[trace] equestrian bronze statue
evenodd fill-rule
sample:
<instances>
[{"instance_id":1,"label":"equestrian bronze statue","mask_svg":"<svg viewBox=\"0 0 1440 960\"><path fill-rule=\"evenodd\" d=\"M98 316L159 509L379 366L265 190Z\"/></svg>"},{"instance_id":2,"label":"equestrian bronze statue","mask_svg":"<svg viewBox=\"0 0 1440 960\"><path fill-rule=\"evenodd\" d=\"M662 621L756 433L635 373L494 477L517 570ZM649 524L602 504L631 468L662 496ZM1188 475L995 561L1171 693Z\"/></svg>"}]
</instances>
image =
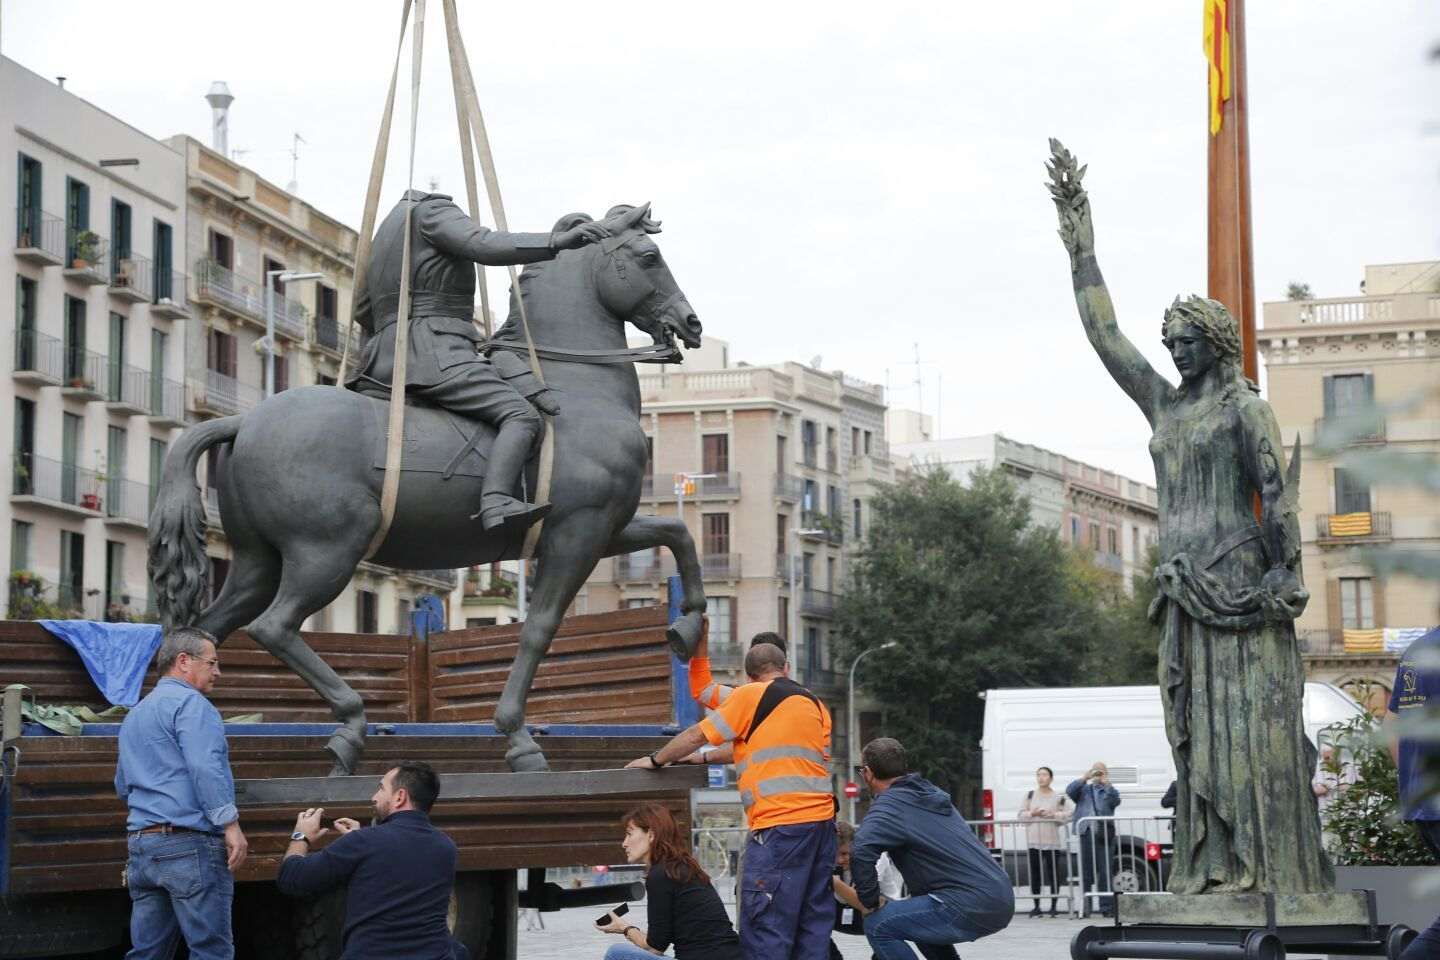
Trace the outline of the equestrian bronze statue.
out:
<instances>
[{"instance_id":1,"label":"equestrian bronze statue","mask_svg":"<svg viewBox=\"0 0 1440 960\"><path fill-rule=\"evenodd\" d=\"M676 337L687 347L699 346L702 327L671 274L653 237L660 229L647 207L616 207L601 222L577 213L563 218L549 235L486 232L444 198L408 193L402 203L416 203L402 472L393 522L370 561L402 569L460 568L520 556L527 529L546 511L529 502L536 491L538 466L532 456L541 422L530 400L553 417L553 470L547 509L535 548L538 565L515 659L494 716L497 728L508 738L507 764L514 770L546 770L546 760L525 725L525 705L535 674L566 609L600 558L664 546L674 554L683 589L682 616L670 629L671 646L684 658L697 644L706 607L695 544L679 518L635 517L648 460L634 362L680 362ZM329 703L340 725L328 742L336 773L351 773L364 745L365 706L358 695L302 640L300 624L340 595L380 526L388 392L402 235L394 214L380 227L370 261L370 280L356 306L370 337L352 391L325 386L290 389L261 402L253 411L188 427L167 458L149 529L149 566L155 597L165 625L194 624L220 638L244 627L271 654L288 664ZM223 445L214 486L218 488L220 519L233 552L229 574L213 603L206 605L208 564L204 550L204 508L196 481L198 459L210 448ZM473 311L473 264L529 263L511 294L511 319L483 345L470 320ZM531 377L516 297L522 295L547 392ZM626 323L652 336L654 347L632 348L626 342Z\"/></svg>"},{"instance_id":2,"label":"equestrian bronze statue","mask_svg":"<svg viewBox=\"0 0 1440 960\"><path fill-rule=\"evenodd\" d=\"M1318 753L1304 732L1302 710L1305 674L1293 624L1310 597L1301 582L1301 541L1297 517L1299 442L1288 467L1274 411L1242 372L1241 341L1235 319L1222 303L1201 297L1177 298L1164 313L1161 338L1181 378L1178 387L1159 374L1121 331L1096 259L1090 203L1073 155L1052 139L1049 188L1059 215L1060 236L1070 256L1075 297L1086 335L1111 376L1139 407L1153 430L1149 444L1158 488L1160 559L1150 617L1161 625L1159 681L1167 731L1178 773L1174 857L1168 888L1172 893L1313 893L1333 890L1333 871L1322 847L1316 799L1311 787Z\"/></svg>"}]
</instances>

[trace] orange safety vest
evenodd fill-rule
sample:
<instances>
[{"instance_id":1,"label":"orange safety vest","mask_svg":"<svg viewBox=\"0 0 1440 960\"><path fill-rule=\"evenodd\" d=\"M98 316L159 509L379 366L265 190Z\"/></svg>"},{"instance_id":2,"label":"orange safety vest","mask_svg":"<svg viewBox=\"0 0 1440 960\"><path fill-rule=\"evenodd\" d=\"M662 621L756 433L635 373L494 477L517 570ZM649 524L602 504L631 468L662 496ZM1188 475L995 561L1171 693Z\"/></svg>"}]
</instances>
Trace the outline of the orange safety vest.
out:
<instances>
[{"instance_id":1,"label":"orange safety vest","mask_svg":"<svg viewBox=\"0 0 1440 960\"><path fill-rule=\"evenodd\" d=\"M833 819L835 807L830 770L831 717L823 704L808 689L784 676L747 684L736 689L715 712L699 723L709 743L717 745L733 740L739 790L751 831L779 825L808 823Z\"/></svg>"}]
</instances>

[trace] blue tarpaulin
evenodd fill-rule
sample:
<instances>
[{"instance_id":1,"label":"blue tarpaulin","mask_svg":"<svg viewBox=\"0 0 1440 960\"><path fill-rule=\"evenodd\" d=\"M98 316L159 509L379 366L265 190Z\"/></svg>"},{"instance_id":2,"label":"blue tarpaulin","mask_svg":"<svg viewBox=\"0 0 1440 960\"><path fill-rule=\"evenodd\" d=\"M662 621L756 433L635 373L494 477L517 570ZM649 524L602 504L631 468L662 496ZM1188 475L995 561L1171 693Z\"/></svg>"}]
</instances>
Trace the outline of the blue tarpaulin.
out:
<instances>
[{"instance_id":1,"label":"blue tarpaulin","mask_svg":"<svg viewBox=\"0 0 1440 960\"><path fill-rule=\"evenodd\" d=\"M110 703L130 707L138 702L145 674L161 642L161 627L155 624L107 623L79 620L38 620L44 628L76 650L97 688Z\"/></svg>"}]
</instances>

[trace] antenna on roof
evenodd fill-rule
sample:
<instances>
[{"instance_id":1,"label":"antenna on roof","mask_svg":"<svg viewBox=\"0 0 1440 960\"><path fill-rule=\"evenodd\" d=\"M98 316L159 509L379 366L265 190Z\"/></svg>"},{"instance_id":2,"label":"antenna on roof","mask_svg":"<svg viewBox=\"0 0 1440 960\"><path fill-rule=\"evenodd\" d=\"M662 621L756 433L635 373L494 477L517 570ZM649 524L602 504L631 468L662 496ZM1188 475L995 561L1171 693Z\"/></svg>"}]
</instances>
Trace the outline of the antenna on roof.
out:
<instances>
[{"instance_id":1,"label":"antenna on roof","mask_svg":"<svg viewBox=\"0 0 1440 960\"><path fill-rule=\"evenodd\" d=\"M308 142L296 131L293 135L292 147L290 153L292 160L292 177L286 188L288 193L295 194L298 192L298 168L299 146Z\"/></svg>"}]
</instances>

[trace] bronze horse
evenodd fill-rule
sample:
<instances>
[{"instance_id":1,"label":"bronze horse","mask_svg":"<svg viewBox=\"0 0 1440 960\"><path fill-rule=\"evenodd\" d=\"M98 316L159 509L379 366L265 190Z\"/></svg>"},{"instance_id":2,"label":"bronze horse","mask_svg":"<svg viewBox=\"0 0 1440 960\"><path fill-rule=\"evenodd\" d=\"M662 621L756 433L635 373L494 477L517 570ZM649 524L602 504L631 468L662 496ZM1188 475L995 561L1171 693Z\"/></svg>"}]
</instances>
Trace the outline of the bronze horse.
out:
<instances>
[{"instance_id":1,"label":"bronze horse","mask_svg":"<svg viewBox=\"0 0 1440 960\"><path fill-rule=\"evenodd\" d=\"M196 625L222 639L241 627L322 695L341 724L327 743L336 774L351 773L363 749L366 724L363 700L300 638L300 623L335 599L351 578L380 522L386 401L332 387L314 386L280 392L243 415L207 421L188 428L170 450L149 528L149 568L164 625ZM635 517L648 458L642 430L638 379L631 361L614 362L626 349L625 322L649 334L675 358L674 338L698 347L702 328L651 237L660 230L646 207L616 207L605 221L610 238L527 268L520 281L534 343L544 349L541 369L563 407L555 419L551 511L536 545L537 568L517 655L498 705L494 724L508 737L507 761L512 770L546 770L546 759L525 726L525 705L535 673L570 603L600 558L663 546L673 553L683 584L682 616L670 629L671 647L687 659L698 643L705 606L701 570L692 538L678 518ZM484 453L493 432L486 425L475 453L462 455L463 435L452 417L436 409L412 406L406 412L402 479L393 523L372 561L401 569L452 568L520 557L523 534L486 535L470 515L479 499ZM234 552L229 574L215 602L201 609L207 586L203 504L196 480L198 459L217 443L230 445L216 481L221 521ZM511 319L495 336L497 342L524 342L513 308ZM535 490L536 466L527 469L527 489ZM590 218L572 214L565 226Z\"/></svg>"}]
</instances>

